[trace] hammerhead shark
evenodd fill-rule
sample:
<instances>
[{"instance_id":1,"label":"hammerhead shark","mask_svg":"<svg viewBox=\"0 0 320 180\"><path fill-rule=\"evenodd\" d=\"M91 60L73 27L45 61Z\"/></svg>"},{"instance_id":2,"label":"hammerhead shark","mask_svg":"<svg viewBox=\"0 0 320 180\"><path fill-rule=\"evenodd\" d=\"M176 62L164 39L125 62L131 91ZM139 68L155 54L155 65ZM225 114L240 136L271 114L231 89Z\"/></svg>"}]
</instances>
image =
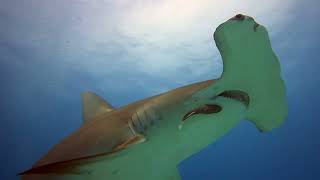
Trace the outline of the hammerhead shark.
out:
<instances>
[{"instance_id":1,"label":"hammerhead shark","mask_svg":"<svg viewBox=\"0 0 320 180\"><path fill-rule=\"evenodd\" d=\"M123 106L119 108L115 108L96 94L89 92L82 93L83 111L83 123L80 128L56 145L44 156L34 164L32 168L19 174L23 180L50 179L59 179L64 180L83 179L87 180L94 179L123 180L135 179L150 180L179 180L180 176L176 167L181 161L194 154L224 135L244 119L251 121L262 132L267 132L281 125L287 117L288 109L284 82L281 77L280 65L277 57L272 49L266 28L258 23L251 17L238 14L217 27L213 36L223 61L223 72L220 78L196 83L182 87Z\"/></svg>"}]
</instances>

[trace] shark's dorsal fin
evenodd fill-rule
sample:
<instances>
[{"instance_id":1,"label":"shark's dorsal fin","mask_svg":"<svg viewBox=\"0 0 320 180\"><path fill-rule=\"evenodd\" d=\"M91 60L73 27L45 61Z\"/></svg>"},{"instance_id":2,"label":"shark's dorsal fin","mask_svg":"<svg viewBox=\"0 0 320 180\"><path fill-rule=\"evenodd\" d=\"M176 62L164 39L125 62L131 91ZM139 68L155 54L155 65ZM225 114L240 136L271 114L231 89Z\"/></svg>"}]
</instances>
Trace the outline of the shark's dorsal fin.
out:
<instances>
[{"instance_id":1,"label":"shark's dorsal fin","mask_svg":"<svg viewBox=\"0 0 320 180\"><path fill-rule=\"evenodd\" d=\"M110 104L100 97L94 93L92 92L85 92L83 93L82 94L82 103L83 123L84 123L101 114L107 112L114 110L114 108Z\"/></svg>"}]
</instances>

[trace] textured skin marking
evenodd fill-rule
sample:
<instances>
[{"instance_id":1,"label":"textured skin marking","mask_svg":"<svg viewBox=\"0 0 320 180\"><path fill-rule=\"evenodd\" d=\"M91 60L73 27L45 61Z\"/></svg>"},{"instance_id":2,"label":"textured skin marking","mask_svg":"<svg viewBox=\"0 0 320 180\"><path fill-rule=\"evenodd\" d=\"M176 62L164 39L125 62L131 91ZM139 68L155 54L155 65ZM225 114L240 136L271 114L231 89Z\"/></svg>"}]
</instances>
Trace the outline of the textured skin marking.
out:
<instances>
[{"instance_id":1,"label":"textured skin marking","mask_svg":"<svg viewBox=\"0 0 320 180\"><path fill-rule=\"evenodd\" d=\"M134 133L137 133L146 134L149 128L150 127L157 123L156 122L160 120L160 116L157 114L160 113L156 111L156 106L152 103L148 103L150 104L147 104L138 109L132 116L130 122L129 120L129 125Z\"/></svg>"},{"instance_id":2,"label":"textured skin marking","mask_svg":"<svg viewBox=\"0 0 320 180\"><path fill-rule=\"evenodd\" d=\"M130 122L131 122L133 129L134 127L135 132L139 133L143 133L141 132L142 128L142 125L138 116L137 113L134 113L132 117Z\"/></svg>"},{"instance_id":3,"label":"textured skin marking","mask_svg":"<svg viewBox=\"0 0 320 180\"><path fill-rule=\"evenodd\" d=\"M141 121L139 122L143 125L142 126L144 132L147 128L149 124L149 121L147 116L145 116L145 109L143 109L141 110L136 112L137 115L139 120Z\"/></svg>"}]
</instances>

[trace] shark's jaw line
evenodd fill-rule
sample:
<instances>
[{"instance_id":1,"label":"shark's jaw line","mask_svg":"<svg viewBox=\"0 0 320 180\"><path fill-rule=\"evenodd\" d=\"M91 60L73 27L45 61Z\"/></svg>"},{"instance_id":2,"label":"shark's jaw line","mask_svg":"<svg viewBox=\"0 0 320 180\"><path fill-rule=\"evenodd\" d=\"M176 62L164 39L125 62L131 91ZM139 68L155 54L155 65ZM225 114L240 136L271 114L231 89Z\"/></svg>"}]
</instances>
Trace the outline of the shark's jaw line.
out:
<instances>
[{"instance_id":1,"label":"shark's jaw line","mask_svg":"<svg viewBox=\"0 0 320 180\"><path fill-rule=\"evenodd\" d=\"M249 96L246 92L238 90L226 90L216 96L212 97L211 99L213 100L217 98L218 97L223 97L230 98L230 99L238 101L242 103L247 107L248 107L250 102L250 98ZM185 114L182 119L183 123L185 121L192 116L199 114L207 114L218 113L223 109L220 105L214 104L206 104L202 106L194 109Z\"/></svg>"},{"instance_id":2,"label":"shark's jaw line","mask_svg":"<svg viewBox=\"0 0 320 180\"><path fill-rule=\"evenodd\" d=\"M211 99L214 99L219 96L224 97L225 97L235 100L239 101L245 105L247 107L248 107L250 102L250 98L248 94L246 92L239 90L227 90L225 91L224 91L217 96L215 96Z\"/></svg>"}]
</instances>

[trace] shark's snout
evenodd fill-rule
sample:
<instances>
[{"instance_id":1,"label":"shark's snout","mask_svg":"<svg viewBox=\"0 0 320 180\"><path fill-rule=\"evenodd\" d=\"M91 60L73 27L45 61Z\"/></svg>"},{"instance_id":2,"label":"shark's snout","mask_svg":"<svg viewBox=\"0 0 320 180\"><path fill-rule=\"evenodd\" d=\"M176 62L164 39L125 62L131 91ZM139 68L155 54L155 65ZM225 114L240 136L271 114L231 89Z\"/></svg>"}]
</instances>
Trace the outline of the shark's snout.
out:
<instances>
[{"instance_id":1,"label":"shark's snout","mask_svg":"<svg viewBox=\"0 0 320 180\"><path fill-rule=\"evenodd\" d=\"M253 28L254 32L256 32L258 27L261 26L256 22L255 22L253 18L252 17L241 14L237 14L237 15L229 19L230 20L242 21L246 19L251 20L253 20L254 21L254 25Z\"/></svg>"}]
</instances>

